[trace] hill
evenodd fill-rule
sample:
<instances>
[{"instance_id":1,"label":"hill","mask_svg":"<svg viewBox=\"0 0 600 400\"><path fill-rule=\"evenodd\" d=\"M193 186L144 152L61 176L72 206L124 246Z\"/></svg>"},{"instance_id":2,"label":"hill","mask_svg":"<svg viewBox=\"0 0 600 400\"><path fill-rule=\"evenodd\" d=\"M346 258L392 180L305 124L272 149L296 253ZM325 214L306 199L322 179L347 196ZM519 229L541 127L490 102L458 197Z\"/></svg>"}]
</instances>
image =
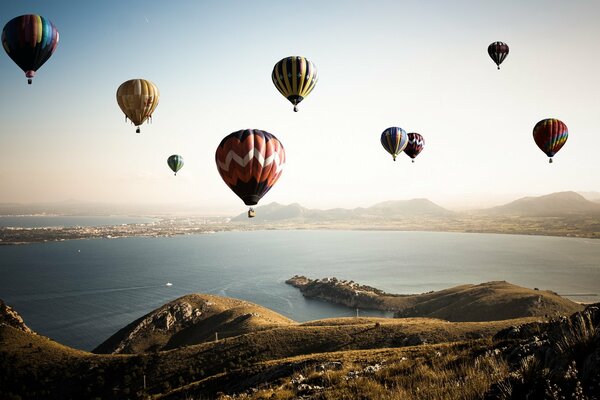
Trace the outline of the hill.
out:
<instances>
[{"instance_id":1,"label":"hill","mask_svg":"<svg viewBox=\"0 0 600 400\"><path fill-rule=\"evenodd\" d=\"M453 323L432 319L347 318L317 321L262 330L220 340L171 350L132 355L98 355L68 348L41 336L0 323L0 397L60 399L83 398L161 398L166 399L211 398L228 399L224 393L252 399L288 399L301 397L338 399L347 398L414 398L418 391L421 397L455 399L476 398L499 389L495 386L509 384L515 388L515 399L523 395L522 390L538 390L534 378L539 375L541 384L550 379L566 388L575 389L574 381L562 382L566 374L553 373L570 365L572 360L588 367L588 372L571 371L569 376L582 380L584 395L597 394L598 362L593 360L599 341L593 337L599 330L600 314L597 307L590 307L589 311L548 323L535 318L480 323ZM521 369L525 358L539 355L544 362L530 364L534 368L549 365L551 374L546 370L528 374ZM561 345L552 351L555 342Z\"/></svg>"},{"instance_id":2,"label":"hill","mask_svg":"<svg viewBox=\"0 0 600 400\"><path fill-rule=\"evenodd\" d=\"M173 348L215 340L216 333L221 338L240 335L245 333L294 324L295 322L266 308L245 301L218 296L203 294L190 294L168 303L136 320L116 333L93 350L94 353L116 354L133 353L141 353Z\"/></svg>"},{"instance_id":3,"label":"hill","mask_svg":"<svg viewBox=\"0 0 600 400\"><path fill-rule=\"evenodd\" d=\"M504 205L482 211L494 215L509 215L533 217L556 217L560 216L593 215L600 215L600 204L586 199L580 194L571 191L569 192L562 192L536 197L525 197Z\"/></svg>"},{"instance_id":4,"label":"hill","mask_svg":"<svg viewBox=\"0 0 600 400\"><path fill-rule=\"evenodd\" d=\"M525 288L502 281L489 282L476 285L463 285L439 291L414 295L388 294L378 289L362 285L352 281L339 280L335 278L311 279L301 276L296 276L285 282L298 288L305 297L314 298L354 308L394 311L397 318L416 317L437 318L450 321L485 321L537 316L538 317L569 314L581 310L582 306L552 292Z\"/></svg>"},{"instance_id":5,"label":"hill","mask_svg":"<svg viewBox=\"0 0 600 400\"><path fill-rule=\"evenodd\" d=\"M314 223L324 221L343 221L359 219L369 219L376 218L391 219L396 218L425 216L434 217L443 217L453 215L454 213L426 199L414 199L410 200L404 200L388 201L379 203L367 208L357 208L351 209L337 208L325 210L313 209L308 209L296 203L288 205L282 205L274 202L264 206L257 207L255 221L266 221L270 222L283 221L295 221L310 222ZM248 220L244 212L231 220L238 222L244 222Z\"/></svg>"}]
</instances>

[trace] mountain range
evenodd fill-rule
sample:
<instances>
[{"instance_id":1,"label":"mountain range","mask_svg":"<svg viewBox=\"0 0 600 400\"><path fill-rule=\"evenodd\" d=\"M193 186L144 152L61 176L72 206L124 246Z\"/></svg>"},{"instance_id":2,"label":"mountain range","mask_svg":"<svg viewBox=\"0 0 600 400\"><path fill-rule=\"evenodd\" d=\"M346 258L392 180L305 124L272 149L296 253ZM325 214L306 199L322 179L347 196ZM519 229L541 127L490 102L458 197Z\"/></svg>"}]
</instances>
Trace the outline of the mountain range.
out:
<instances>
[{"instance_id":1,"label":"mountain range","mask_svg":"<svg viewBox=\"0 0 600 400\"><path fill-rule=\"evenodd\" d=\"M501 206L459 213L448 210L427 199L398 200L381 202L367 208L356 208L350 209L338 208L323 210L306 208L297 203L287 205L272 203L257 207L255 221L273 222L278 221L298 221L307 222L355 220L360 219L384 219L389 220L418 217L437 218L451 218L471 214L483 216L508 216L541 217L595 215L600 216L600 203L588 200L580 194L572 191L559 192L537 197L525 197ZM231 220L238 222L247 221L246 213L242 213Z\"/></svg>"}]
</instances>

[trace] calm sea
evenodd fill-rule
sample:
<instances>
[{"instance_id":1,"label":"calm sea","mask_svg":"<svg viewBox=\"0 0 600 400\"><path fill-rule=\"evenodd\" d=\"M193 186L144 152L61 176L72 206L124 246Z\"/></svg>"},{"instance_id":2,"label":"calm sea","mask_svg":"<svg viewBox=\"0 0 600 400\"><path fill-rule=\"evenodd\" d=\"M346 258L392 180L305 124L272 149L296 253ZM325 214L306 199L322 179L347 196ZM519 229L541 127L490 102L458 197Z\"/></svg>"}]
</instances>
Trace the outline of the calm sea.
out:
<instances>
[{"instance_id":1,"label":"calm sea","mask_svg":"<svg viewBox=\"0 0 600 400\"><path fill-rule=\"evenodd\" d=\"M31 228L54 227L71 227L78 226L85 227L108 226L127 224L133 224L150 223L157 220L152 218L140 217L114 216L0 216L0 227L16 227Z\"/></svg>"},{"instance_id":2,"label":"calm sea","mask_svg":"<svg viewBox=\"0 0 600 400\"><path fill-rule=\"evenodd\" d=\"M16 308L31 328L44 335L73 347L90 350L122 327L162 304L188 293L203 292L249 300L272 309L298 321L338 316L352 316L356 311L301 297L298 290L284 283L287 278L299 273L314 278L329 276L352 280L396 293L418 293L446 288L459 284L503 280L528 287L553 290L562 294L594 294L600 292L600 240L532 236L419 232L331 231L258 231L254 232L230 232L162 238L137 238L80 240L18 246L0 246L0 297ZM600 301L600 297L571 297L580 301Z\"/></svg>"}]
</instances>

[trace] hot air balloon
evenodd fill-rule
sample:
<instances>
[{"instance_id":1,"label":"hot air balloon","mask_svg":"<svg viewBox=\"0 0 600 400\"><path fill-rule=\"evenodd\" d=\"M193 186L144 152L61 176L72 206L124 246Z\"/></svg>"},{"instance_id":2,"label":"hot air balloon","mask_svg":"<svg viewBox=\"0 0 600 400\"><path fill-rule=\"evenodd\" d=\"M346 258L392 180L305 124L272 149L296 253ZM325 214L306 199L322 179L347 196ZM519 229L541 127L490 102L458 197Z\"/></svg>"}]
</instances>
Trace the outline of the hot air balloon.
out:
<instances>
[{"instance_id":1,"label":"hot air balloon","mask_svg":"<svg viewBox=\"0 0 600 400\"><path fill-rule=\"evenodd\" d=\"M276 63L273 69L272 76L272 81L281 94L289 100L294 106L294 112L298 111L297 105L307 96L311 93L318 80L317 70L314 64L305 58L300 56L291 56L283 59Z\"/></svg>"},{"instance_id":2,"label":"hot air balloon","mask_svg":"<svg viewBox=\"0 0 600 400\"><path fill-rule=\"evenodd\" d=\"M552 158L563 146L566 142L568 137L568 128L561 120L550 118L552 119L545 119L538 122L533 129L533 135L536 145L549 157L549 163L553 162Z\"/></svg>"},{"instance_id":3,"label":"hot air balloon","mask_svg":"<svg viewBox=\"0 0 600 400\"><path fill-rule=\"evenodd\" d=\"M48 19L38 15L30 14L20 16L12 19L5 25L2 34L2 43L5 50L9 56L25 73L28 80L28 84L31 84L36 72L51 56L57 47L59 40L59 34L55 26Z\"/></svg>"},{"instance_id":4,"label":"hot air balloon","mask_svg":"<svg viewBox=\"0 0 600 400\"><path fill-rule=\"evenodd\" d=\"M414 164L414 158L423 150L425 143L424 139L421 134L415 133L408 133L408 143L404 150L404 151L411 159Z\"/></svg>"},{"instance_id":5,"label":"hot air balloon","mask_svg":"<svg viewBox=\"0 0 600 400\"><path fill-rule=\"evenodd\" d=\"M507 56L509 52L509 48L507 44L499 41L491 43L488 47L488 54L496 64L499 70L500 69L500 65L504 60Z\"/></svg>"},{"instance_id":6,"label":"hot air balloon","mask_svg":"<svg viewBox=\"0 0 600 400\"><path fill-rule=\"evenodd\" d=\"M132 79L121 84L117 90L116 97L119 106L127 118L137 127L136 132L140 134L140 125L148 119L152 120L152 115L158 104L160 95L157 86L150 81L143 79Z\"/></svg>"},{"instance_id":7,"label":"hot air balloon","mask_svg":"<svg viewBox=\"0 0 600 400\"><path fill-rule=\"evenodd\" d=\"M172 169L176 177L177 172L183 167L184 163L183 157L179 155L172 155L168 158L167 162L168 166Z\"/></svg>"},{"instance_id":8,"label":"hot air balloon","mask_svg":"<svg viewBox=\"0 0 600 400\"><path fill-rule=\"evenodd\" d=\"M284 147L275 136L265 131L253 129L244 129L230 134L223 139L216 150L215 159L219 173L225 182L235 194L243 200L246 205L250 206L256 205L263 196L270 190L280 177L286 160ZM250 207L248 214L249 219L254 216L254 209Z\"/></svg>"},{"instance_id":9,"label":"hot air balloon","mask_svg":"<svg viewBox=\"0 0 600 400\"><path fill-rule=\"evenodd\" d=\"M381 135L381 143L386 151L390 153L393 157L393 160L396 161L396 156L403 151L406 147L408 143L408 136L405 130L399 127L390 127L383 131Z\"/></svg>"}]
</instances>

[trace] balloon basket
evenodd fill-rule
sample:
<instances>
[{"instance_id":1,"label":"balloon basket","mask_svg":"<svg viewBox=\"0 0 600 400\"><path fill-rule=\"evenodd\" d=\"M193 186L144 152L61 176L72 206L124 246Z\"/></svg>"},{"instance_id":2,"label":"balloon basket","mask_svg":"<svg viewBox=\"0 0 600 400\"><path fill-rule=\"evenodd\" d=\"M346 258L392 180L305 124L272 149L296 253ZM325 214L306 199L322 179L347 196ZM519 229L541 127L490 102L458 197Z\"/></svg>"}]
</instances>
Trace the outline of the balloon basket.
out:
<instances>
[{"instance_id":1,"label":"balloon basket","mask_svg":"<svg viewBox=\"0 0 600 400\"><path fill-rule=\"evenodd\" d=\"M251 207L248 211L248 218L254 218L255 216L255 210L252 208Z\"/></svg>"},{"instance_id":2,"label":"balloon basket","mask_svg":"<svg viewBox=\"0 0 600 400\"><path fill-rule=\"evenodd\" d=\"M33 84L32 83L32 79L31 78L27 78L29 79L27 80L29 85Z\"/></svg>"}]
</instances>

